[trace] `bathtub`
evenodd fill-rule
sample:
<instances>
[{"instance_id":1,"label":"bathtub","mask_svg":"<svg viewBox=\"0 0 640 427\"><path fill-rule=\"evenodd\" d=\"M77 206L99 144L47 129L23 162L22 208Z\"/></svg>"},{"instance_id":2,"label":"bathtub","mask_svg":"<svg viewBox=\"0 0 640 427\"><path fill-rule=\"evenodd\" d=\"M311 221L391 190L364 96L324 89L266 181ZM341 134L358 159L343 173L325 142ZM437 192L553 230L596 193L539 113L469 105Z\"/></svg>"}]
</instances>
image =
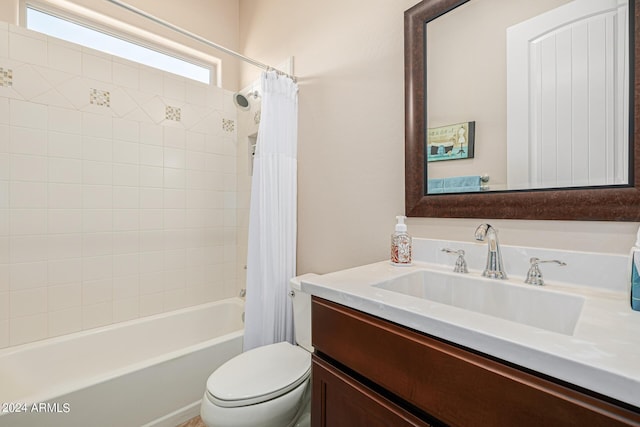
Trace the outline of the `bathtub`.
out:
<instances>
[{"instance_id":1,"label":"bathtub","mask_svg":"<svg viewBox=\"0 0 640 427\"><path fill-rule=\"evenodd\" d=\"M217 367L242 351L243 328L242 315L244 304L238 297L175 311L0 350L0 427L96 426L121 427L136 426L173 427L198 414L207 378Z\"/></svg>"}]
</instances>

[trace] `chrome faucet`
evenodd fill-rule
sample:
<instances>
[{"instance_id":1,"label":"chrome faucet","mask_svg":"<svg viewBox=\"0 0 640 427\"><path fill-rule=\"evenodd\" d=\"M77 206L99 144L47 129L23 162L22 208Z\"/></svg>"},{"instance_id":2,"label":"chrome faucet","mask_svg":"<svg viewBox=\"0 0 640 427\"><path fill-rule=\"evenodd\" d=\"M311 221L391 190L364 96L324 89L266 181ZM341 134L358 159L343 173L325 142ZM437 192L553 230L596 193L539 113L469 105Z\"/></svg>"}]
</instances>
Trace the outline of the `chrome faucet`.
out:
<instances>
[{"instance_id":1,"label":"chrome faucet","mask_svg":"<svg viewBox=\"0 0 640 427\"><path fill-rule=\"evenodd\" d=\"M486 266L482 274L485 277L497 279L507 279L507 275L504 270L503 263L498 240L497 230L487 223L479 225L475 232L475 239L479 241L484 241L487 237L488 247L488 252Z\"/></svg>"}]
</instances>

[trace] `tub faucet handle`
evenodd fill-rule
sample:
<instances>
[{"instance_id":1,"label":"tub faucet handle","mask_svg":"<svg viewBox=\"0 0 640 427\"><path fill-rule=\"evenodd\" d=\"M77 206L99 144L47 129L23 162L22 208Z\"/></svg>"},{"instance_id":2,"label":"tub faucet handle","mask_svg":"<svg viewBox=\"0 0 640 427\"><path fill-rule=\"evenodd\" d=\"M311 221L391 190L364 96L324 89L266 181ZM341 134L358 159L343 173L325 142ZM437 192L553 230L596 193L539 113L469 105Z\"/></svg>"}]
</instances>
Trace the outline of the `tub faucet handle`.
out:
<instances>
[{"instance_id":1,"label":"tub faucet handle","mask_svg":"<svg viewBox=\"0 0 640 427\"><path fill-rule=\"evenodd\" d=\"M525 283L540 286L544 284L543 276L539 267L539 263L555 263L561 266L568 265L564 262L559 260L541 260L533 256L530 260L530 267L525 280Z\"/></svg>"},{"instance_id":2,"label":"tub faucet handle","mask_svg":"<svg viewBox=\"0 0 640 427\"><path fill-rule=\"evenodd\" d=\"M459 273L468 273L467 264L465 258L464 260L465 251L461 249L457 250L447 248L443 248L441 252L445 252L449 254L458 255L454 268L454 272Z\"/></svg>"}]
</instances>

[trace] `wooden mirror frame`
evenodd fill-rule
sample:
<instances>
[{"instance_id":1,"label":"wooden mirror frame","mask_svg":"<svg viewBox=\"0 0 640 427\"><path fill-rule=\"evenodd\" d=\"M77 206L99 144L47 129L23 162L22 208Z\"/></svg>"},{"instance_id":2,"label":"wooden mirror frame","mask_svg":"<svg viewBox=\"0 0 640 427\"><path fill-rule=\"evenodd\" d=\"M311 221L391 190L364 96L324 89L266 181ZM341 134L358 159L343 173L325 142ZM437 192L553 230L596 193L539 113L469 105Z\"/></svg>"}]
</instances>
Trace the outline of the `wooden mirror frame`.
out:
<instances>
[{"instance_id":1,"label":"wooden mirror frame","mask_svg":"<svg viewBox=\"0 0 640 427\"><path fill-rule=\"evenodd\" d=\"M629 78L634 100L630 105L630 119L633 123L633 137L628 140L634 146L630 151L631 162L629 179L632 185L611 187L572 188L564 190L529 190L477 193L426 195L427 172L425 158L426 105L425 90L426 81L425 68L425 23L470 0L424 0L405 12L404 18L405 90L405 203L406 215L410 217L481 218L576 220L640 221L640 84L640 41L638 35L640 31L640 0L630 0L629 13L631 20L629 42L632 47L629 60L635 65Z\"/></svg>"}]
</instances>

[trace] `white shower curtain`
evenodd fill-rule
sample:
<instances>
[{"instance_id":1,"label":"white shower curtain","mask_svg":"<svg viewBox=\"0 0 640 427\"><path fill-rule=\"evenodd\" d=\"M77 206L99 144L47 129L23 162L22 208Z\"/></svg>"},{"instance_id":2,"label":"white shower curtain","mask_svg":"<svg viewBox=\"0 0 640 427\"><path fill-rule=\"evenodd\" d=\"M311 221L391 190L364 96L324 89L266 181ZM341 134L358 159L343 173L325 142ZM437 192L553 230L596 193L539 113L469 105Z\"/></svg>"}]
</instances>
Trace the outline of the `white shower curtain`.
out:
<instances>
[{"instance_id":1,"label":"white shower curtain","mask_svg":"<svg viewBox=\"0 0 640 427\"><path fill-rule=\"evenodd\" d=\"M290 78L281 76L273 71L263 72L261 77L262 95L262 111L254 162L250 206L245 319L244 350L282 341L293 342L293 313L288 291L289 280L296 275L297 180L297 85Z\"/></svg>"}]
</instances>

